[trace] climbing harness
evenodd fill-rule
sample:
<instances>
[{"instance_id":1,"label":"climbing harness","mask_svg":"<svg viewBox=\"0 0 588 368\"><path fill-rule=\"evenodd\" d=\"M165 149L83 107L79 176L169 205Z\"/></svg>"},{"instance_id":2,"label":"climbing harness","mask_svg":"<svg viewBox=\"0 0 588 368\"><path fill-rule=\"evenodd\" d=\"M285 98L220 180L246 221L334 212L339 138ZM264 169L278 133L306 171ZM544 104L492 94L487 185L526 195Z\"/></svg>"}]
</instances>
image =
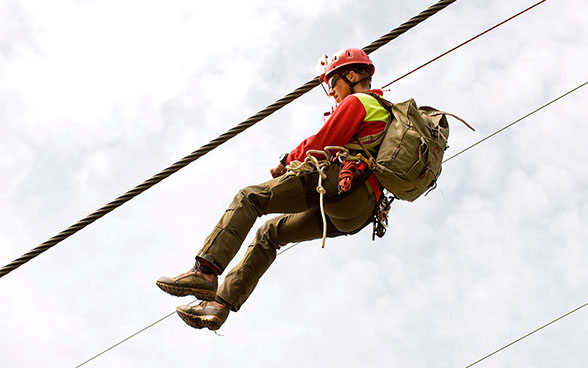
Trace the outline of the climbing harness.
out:
<instances>
[{"instance_id":1,"label":"climbing harness","mask_svg":"<svg viewBox=\"0 0 588 368\"><path fill-rule=\"evenodd\" d=\"M327 235L327 223L324 205L326 191L322 185L323 180L327 178L325 171L330 165L337 162L344 165L339 174L339 187L338 195L350 191L353 178L361 172L360 167L367 168L366 159L361 153L356 155L352 154L347 148L340 146L327 146L322 150L308 150L304 161L302 162L295 160L285 167L288 171L285 175L298 175L314 172L318 172L318 181L316 190L319 194L319 202L323 226L322 247L324 249ZM323 157L323 160L316 157Z\"/></svg>"},{"instance_id":2,"label":"climbing harness","mask_svg":"<svg viewBox=\"0 0 588 368\"><path fill-rule=\"evenodd\" d=\"M342 166L339 175L338 194L340 195L345 192L347 192L351 189L353 181L365 181L373 171L375 167L368 157L363 156L362 153L351 154L347 148L344 154L339 154L338 159ZM369 153L358 137L354 135L354 137L367 154L369 155Z\"/></svg>"},{"instance_id":3,"label":"climbing harness","mask_svg":"<svg viewBox=\"0 0 588 368\"><path fill-rule=\"evenodd\" d=\"M328 152L331 150L337 150L344 149L344 147L332 146L328 146L323 151L319 150L311 150L307 151L305 160L302 162L295 160L285 167L288 171L287 175L292 174L297 176L301 174L317 171L318 173L318 183L316 189L320 196L319 199L322 220L323 222L323 227L322 248L324 248L327 234L327 226L326 217L324 209L324 196L327 192L322 185L322 181L327 178L325 170L330 164L332 155ZM326 158L320 160L318 159L312 154L321 155Z\"/></svg>"},{"instance_id":4,"label":"climbing harness","mask_svg":"<svg viewBox=\"0 0 588 368\"><path fill-rule=\"evenodd\" d=\"M397 198L393 195L387 196L383 192L376 206L372 220L373 225L372 238L373 241L377 235L380 239L385 235L388 224L388 215L391 207L391 203ZM367 167L373 172L377 165L375 160L370 152L357 136L354 137L356 141L365 153L367 157L365 157L360 153L357 154Z\"/></svg>"}]
</instances>

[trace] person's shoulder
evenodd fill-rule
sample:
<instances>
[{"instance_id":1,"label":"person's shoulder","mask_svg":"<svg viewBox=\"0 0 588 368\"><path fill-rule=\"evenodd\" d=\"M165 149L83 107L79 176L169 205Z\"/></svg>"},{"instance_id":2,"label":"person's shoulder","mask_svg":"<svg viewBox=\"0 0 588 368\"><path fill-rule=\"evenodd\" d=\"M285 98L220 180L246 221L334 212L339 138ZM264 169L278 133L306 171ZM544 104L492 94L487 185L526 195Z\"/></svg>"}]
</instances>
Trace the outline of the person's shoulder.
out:
<instances>
[{"instance_id":1,"label":"person's shoulder","mask_svg":"<svg viewBox=\"0 0 588 368\"><path fill-rule=\"evenodd\" d=\"M360 99L363 98L376 99L376 97L384 98L383 97L383 91L379 89L375 89L364 92L360 92L352 94Z\"/></svg>"},{"instance_id":2,"label":"person's shoulder","mask_svg":"<svg viewBox=\"0 0 588 368\"><path fill-rule=\"evenodd\" d=\"M345 97L341 102L339 105L340 106L345 104L346 105L361 103L361 99L364 97L360 96L364 93L353 93L355 94L350 94Z\"/></svg>"},{"instance_id":3,"label":"person's shoulder","mask_svg":"<svg viewBox=\"0 0 588 368\"><path fill-rule=\"evenodd\" d=\"M360 102L365 107L373 105L379 105L378 100L377 102L376 96L380 96L381 98L381 95L376 92L369 90L371 91L356 93L350 96L354 96L356 100Z\"/></svg>"}]
</instances>

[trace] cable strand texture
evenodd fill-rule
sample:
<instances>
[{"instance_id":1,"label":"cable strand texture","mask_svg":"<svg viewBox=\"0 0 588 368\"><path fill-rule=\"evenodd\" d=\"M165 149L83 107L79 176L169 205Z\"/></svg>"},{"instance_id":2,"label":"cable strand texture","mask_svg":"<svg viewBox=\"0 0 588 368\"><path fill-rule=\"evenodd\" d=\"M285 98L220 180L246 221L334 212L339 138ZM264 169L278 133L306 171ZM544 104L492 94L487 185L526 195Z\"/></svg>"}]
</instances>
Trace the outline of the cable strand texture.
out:
<instances>
[{"instance_id":1,"label":"cable strand texture","mask_svg":"<svg viewBox=\"0 0 588 368\"><path fill-rule=\"evenodd\" d=\"M314 78L295 90L218 137L151 178L109 203L75 224L0 269L0 278L59 243L143 192L232 138L266 117L272 114L317 86L321 83L319 76ZM443 9L458 0L442 0L417 15L364 48L365 53L371 53Z\"/></svg>"}]
</instances>

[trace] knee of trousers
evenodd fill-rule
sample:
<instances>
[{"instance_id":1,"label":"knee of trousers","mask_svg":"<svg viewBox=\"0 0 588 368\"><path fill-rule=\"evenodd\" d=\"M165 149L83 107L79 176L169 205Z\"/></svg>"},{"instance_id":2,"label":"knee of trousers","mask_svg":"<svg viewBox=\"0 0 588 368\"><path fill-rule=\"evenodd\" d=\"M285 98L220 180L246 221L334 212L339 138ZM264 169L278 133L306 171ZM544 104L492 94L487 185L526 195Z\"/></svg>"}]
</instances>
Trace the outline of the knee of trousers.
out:
<instances>
[{"instance_id":1,"label":"knee of trousers","mask_svg":"<svg viewBox=\"0 0 588 368\"><path fill-rule=\"evenodd\" d=\"M281 245L278 237L279 231L279 223L282 219L278 217L267 222L258 229L252 242L248 248L244 258L240 266L253 274L258 278L262 276L276 258L277 252Z\"/></svg>"},{"instance_id":2,"label":"knee of trousers","mask_svg":"<svg viewBox=\"0 0 588 368\"><path fill-rule=\"evenodd\" d=\"M276 257L279 246L279 242L277 239L279 220L270 220L263 225L258 229L253 242L248 248L244 258L236 267L231 270L219 288L217 295L224 299L232 305L235 311L239 310L244 302L246 301L257 285L259 280L267 270Z\"/></svg>"},{"instance_id":3,"label":"knee of trousers","mask_svg":"<svg viewBox=\"0 0 588 368\"><path fill-rule=\"evenodd\" d=\"M250 247L256 258L263 257L268 264L272 262L276 257L277 250L283 245L279 238L279 226L282 218L278 217L278 218L270 220L263 224L257 231L253 241ZM266 270L264 268L259 276Z\"/></svg>"},{"instance_id":4,"label":"knee of trousers","mask_svg":"<svg viewBox=\"0 0 588 368\"><path fill-rule=\"evenodd\" d=\"M259 185L251 185L243 188L239 190L233 199L228 208L228 210L234 210L240 207L248 207L255 211L255 213L258 217L264 214L262 207L265 199L269 198L270 194L265 188Z\"/></svg>"}]
</instances>

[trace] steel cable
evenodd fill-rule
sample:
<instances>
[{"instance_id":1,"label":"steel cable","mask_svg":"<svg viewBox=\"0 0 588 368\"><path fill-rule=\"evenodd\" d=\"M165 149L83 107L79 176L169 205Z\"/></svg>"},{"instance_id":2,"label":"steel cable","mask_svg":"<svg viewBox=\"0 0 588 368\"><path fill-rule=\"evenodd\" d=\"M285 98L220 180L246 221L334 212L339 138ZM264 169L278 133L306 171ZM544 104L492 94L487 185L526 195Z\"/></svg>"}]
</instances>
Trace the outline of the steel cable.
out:
<instances>
[{"instance_id":1,"label":"steel cable","mask_svg":"<svg viewBox=\"0 0 588 368\"><path fill-rule=\"evenodd\" d=\"M458 49L476 39L484 35L515 18L521 15L543 3L548 0L542 0L537 3L525 9L503 21L467 40L449 50L438 56L430 60L416 68L399 77L385 85L380 88L383 89L415 72L450 53Z\"/></svg>"},{"instance_id":2,"label":"steel cable","mask_svg":"<svg viewBox=\"0 0 588 368\"><path fill-rule=\"evenodd\" d=\"M570 311L546 324L519 338L489 354L473 363L472 363L464 368L469 368L479 363L488 358L505 349L526 338L543 329L568 316L574 313L587 306L588 306L588 302Z\"/></svg>"},{"instance_id":3,"label":"steel cable","mask_svg":"<svg viewBox=\"0 0 588 368\"><path fill-rule=\"evenodd\" d=\"M115 344L95 355L83 362L76 366L75 368L78 368L84 365L97 358L120 345L150 328L176 314L175 310L164 316L158 320L152 323L127 337ZM278 252L277 251L277 256L289 250L301 242L297 242L292 244L286 248ZM198 299L194 300L187 304L192 305L198 301Z\"/></svg>"},{"instance_id":4,"label":"steel cable","mask_svg":"<svg viewBox=\"0 0 588 368\"><path fill-rule=\"evenodd\" d=\"M552 104L567 96L585 86L588 84L588 81L587 81L559 96L555 98L543 105L520 118L512 122L480 140L469 146L465 148L448 158L442 161L445 163L482 143L509 128Z\"/></svg>"},{"instance_id":5,"label":"steel cable","mask_svg":"<svg viewBox=\"0 0 588 368\"><path fill-rule=\"evenodd\" d=\"M303 85L249 118L210 142L134 188L58 234L0 269L0 278L24 264L77 232L163 180L196 160L263 119L272 114L317 86L321 83L320 77L315 77ZM443 9L458 0L442 0L427 9L375 41L363 49L368 54L376 50Z\"/></svg>"},{"instance_id":6,"label":"steel cable","mask_svg":"<svg viewBox=\"0 0 588 368\"><path fill-rule=\"evenodd\" d=\"M384 45L388 43L438 12L457 0L442 0L427 9L399 26L362 49L368 54L369 54L375 51Z\"/></svg>"}]
</instances>

